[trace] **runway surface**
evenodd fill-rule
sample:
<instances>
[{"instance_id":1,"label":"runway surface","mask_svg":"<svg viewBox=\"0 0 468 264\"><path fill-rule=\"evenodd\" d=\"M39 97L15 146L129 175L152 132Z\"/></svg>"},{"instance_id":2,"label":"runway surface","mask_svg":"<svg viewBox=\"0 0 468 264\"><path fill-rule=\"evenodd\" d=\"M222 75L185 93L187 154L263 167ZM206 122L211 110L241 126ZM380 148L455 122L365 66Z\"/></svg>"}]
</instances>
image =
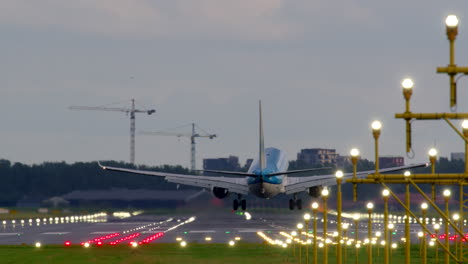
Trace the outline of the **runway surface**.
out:
<instances>
[{"instance_id":1,"label":"runway surface","mask_svg":"<svg viewBox=\"0 0 468 264\"><path fill-rule=\"evenodd\" d=\"M273 239L287 239L278 233L282 231L290 233L301 220L304 213L295 211L287 213L250 213L250 219L244 214L235 213L225 208L219 210L192 214L159 215L143 214L122 219L109 215L102 215L87 219L71 218L57 218L23 219L23 224L19 218L13 223L9 220L0 224L0 244L9 245L34 244L38 241L44 245L51 244L64 244L68 242L74 245L88 242L92 245L115 243L116 244L135 242L162 243L172 243L183 240L189 243L227 243L231 240L239 239L245 242L260 242L264 241L256 232L262 232ZM399 242L400 238L404 236L404 225L396 223L393 237L395 242ZM360 240L367 237L367 219L360 222L358 233ZM329 215L329 233L336 230L335 216ZM416 234L420 230L416 224L412 224L412 239L416 239ZM373 228L374 232L384 229L382 224L374 223ZM350 225L347 236L354 237L355 226ZM322 222L320 216L318 230L322 232ZM353 223L351 219L344 219L344 222Z\"/></svg>"}]
</instances>

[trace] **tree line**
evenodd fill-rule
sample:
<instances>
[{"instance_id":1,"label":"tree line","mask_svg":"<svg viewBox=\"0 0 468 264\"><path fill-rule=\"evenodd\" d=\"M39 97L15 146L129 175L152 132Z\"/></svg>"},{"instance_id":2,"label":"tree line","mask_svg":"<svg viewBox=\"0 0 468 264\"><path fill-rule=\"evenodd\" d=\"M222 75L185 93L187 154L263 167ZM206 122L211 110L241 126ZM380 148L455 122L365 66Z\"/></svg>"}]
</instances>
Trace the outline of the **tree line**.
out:
<instances>
[{"instance_id":1,"label":"tree line","mask_svg":"<svg viewBox=\"0 0 468 264\"><path fill-rule=\"evenodd\" d=\"M162 177L155 177L105 171L100 168L96 162L78 162L71 164L63 162L45 162L41 164L28 165L16 162L12 163L8 160L0 159L0 205L5 206L15 205L17 201L26 198L34 198L43 199L63 195L75 190L108 190L112 188L174 190L179 187L175 184L166 182ZM190 170L181 166L164 165L160 166L137 166L124 162L107 161L102 162L108 166L183 174L189 174ZM436 173L459 173L464 171L464 162L459 160L450 161L445 158L439 158L436 167ZM380 189L372 185L362 185L359 192L365 195L359 197L363 199L377 195ZM360 159L357 164L358 170L370 170L374 169L374 163L365 159ZM291 160L289 170L305 169L312 166ZM321 167L331 167L327 170L319 171L313 174L333 174L336 169L336 166L326 164ZM343 189L345 196L351 197L351 184L346 184ZM352 164L345 164L342 169L347 172L352 172ZM425 173L430 172L430 168L420 168L414 172ZM179 189L193 189L197 187L180 185ZM426 190L430 189L428 185Z\"/></svg>"}]
</instances>

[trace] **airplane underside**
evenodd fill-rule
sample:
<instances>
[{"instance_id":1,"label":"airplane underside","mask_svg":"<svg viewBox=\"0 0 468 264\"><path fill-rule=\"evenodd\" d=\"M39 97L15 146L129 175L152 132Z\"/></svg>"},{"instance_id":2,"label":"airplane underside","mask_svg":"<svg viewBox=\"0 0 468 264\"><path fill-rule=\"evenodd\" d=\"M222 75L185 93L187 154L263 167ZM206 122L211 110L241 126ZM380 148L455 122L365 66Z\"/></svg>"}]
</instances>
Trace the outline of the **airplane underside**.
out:
<instances>
[{"instance_id":1,"label":"airplane underside","mask_svg":"<svg viewBox=\"0 0 468 264\"><path fill-rule=\"evenodd\" d=\"M275 184L263 182L259 183L249 184L249 188L251 193L260 198L268 199L273 197L281 193L284 193L284 184ZM238 195L237 199L233 199L233 210L237 210L240 208L245 211L247 207L247 203L245 199L242 199L242 195ZM302 208L302 199L297 199L297 195L294 195L294 199L289 200L289 207L292 211L296 206L300 211Z\"/></svg>"}]
</instances>

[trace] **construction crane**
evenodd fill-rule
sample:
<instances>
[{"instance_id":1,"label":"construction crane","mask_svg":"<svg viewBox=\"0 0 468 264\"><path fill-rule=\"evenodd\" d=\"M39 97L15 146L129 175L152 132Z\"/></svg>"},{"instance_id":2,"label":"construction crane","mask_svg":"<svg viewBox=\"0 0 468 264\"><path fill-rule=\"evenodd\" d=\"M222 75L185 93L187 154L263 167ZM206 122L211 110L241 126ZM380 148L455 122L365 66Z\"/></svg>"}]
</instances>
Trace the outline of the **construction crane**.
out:
<instances>
[{"instance_id":1,"label":"construction crane","mask_svg":"<svg viewBox=\"0 0 468 264\"><path fill-rule=\"evenodd\" d=\"M149 135L169 136L184 137L189 137L191 141L191 170L194 171L196 170L196 147L195 138L207 138L212 139L216 137L216 134L208 134L207 132L203 131L203 133L197 133L195 129L197 127L201 130L203 130L194 124L196 123L191 123L192 131L191 133L165 132L167 131L147 132L140 132L140 134Z\"/></svg>"},{"instance_id":2,"label":"construction crane","mask_svg":"<svg viewBox=\"0 0 468 264\"><path fill-rule=\"evenodd\" d=\"M130 163L134 164L135 160L135 113L145 113L151 115L157 111L153 109L149 110L143 110L135 109L135 100L131 98L131 108L124 108L110 107L102 106L98 107L80 106L70 106L69 109L74 110L86 110L107 111L124 112L130 115Z\"/></svg>"}]
</instances>

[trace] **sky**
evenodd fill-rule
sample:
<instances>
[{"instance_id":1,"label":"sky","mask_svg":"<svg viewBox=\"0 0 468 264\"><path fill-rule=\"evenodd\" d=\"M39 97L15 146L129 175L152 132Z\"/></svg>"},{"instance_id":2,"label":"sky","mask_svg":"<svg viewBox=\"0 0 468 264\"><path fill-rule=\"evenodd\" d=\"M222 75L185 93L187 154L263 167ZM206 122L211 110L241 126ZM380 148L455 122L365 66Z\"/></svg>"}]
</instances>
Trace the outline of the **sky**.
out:
<instances>
[{"instance_id":1,"label":"sky","mask_svg":"<svg viewBox=\"0 0 468 264\"><path fill-rule=\"evenodd\" d=\"M56 161L129 160L129 118L125 113L69 110L70 105L129 107L131 98L135 98L138 109L157 109L155 115L136 114L136 131L165 131L194 122L206 131L219 135L216 139L197 139L197 167L201 166L203 158L239 156L242 162L258 154L258 100L262 100L264 113L265 145L283 149L291 161L302 148L332 148L344 156L354 147L359 148L363 157L373 160L373 140L369 124L374 120L380 120L383 124L380 140L380 155L405 156L407 163L426 161L428 149L436 147L442 157L464 150L464 143L444 121L413 121L413 160L406 155L404 121L395 119L393 114L405 111L400 83L403 78L412 77L415 83L411 107L414 112L450 112L448 76L435 73L435 68L448 64L448 43L445 33L444 19L449 14L456 14L461 20L456 45L456 62L462 66L468 65L468 33L464 24L467 19L468 2L463 0L441 1L434 0L392 1L357 0L95 0L68 1L57 0L0 0L0 123L0 158L29 164ZM188 167L190 163L190 143L188 138L136 135L136 163L149 165L178 164ZM468 78L462 78L458 83L458 112L468 112ZM176 132L191 132L187 127Z\"/></svg>"}]
</instances>

